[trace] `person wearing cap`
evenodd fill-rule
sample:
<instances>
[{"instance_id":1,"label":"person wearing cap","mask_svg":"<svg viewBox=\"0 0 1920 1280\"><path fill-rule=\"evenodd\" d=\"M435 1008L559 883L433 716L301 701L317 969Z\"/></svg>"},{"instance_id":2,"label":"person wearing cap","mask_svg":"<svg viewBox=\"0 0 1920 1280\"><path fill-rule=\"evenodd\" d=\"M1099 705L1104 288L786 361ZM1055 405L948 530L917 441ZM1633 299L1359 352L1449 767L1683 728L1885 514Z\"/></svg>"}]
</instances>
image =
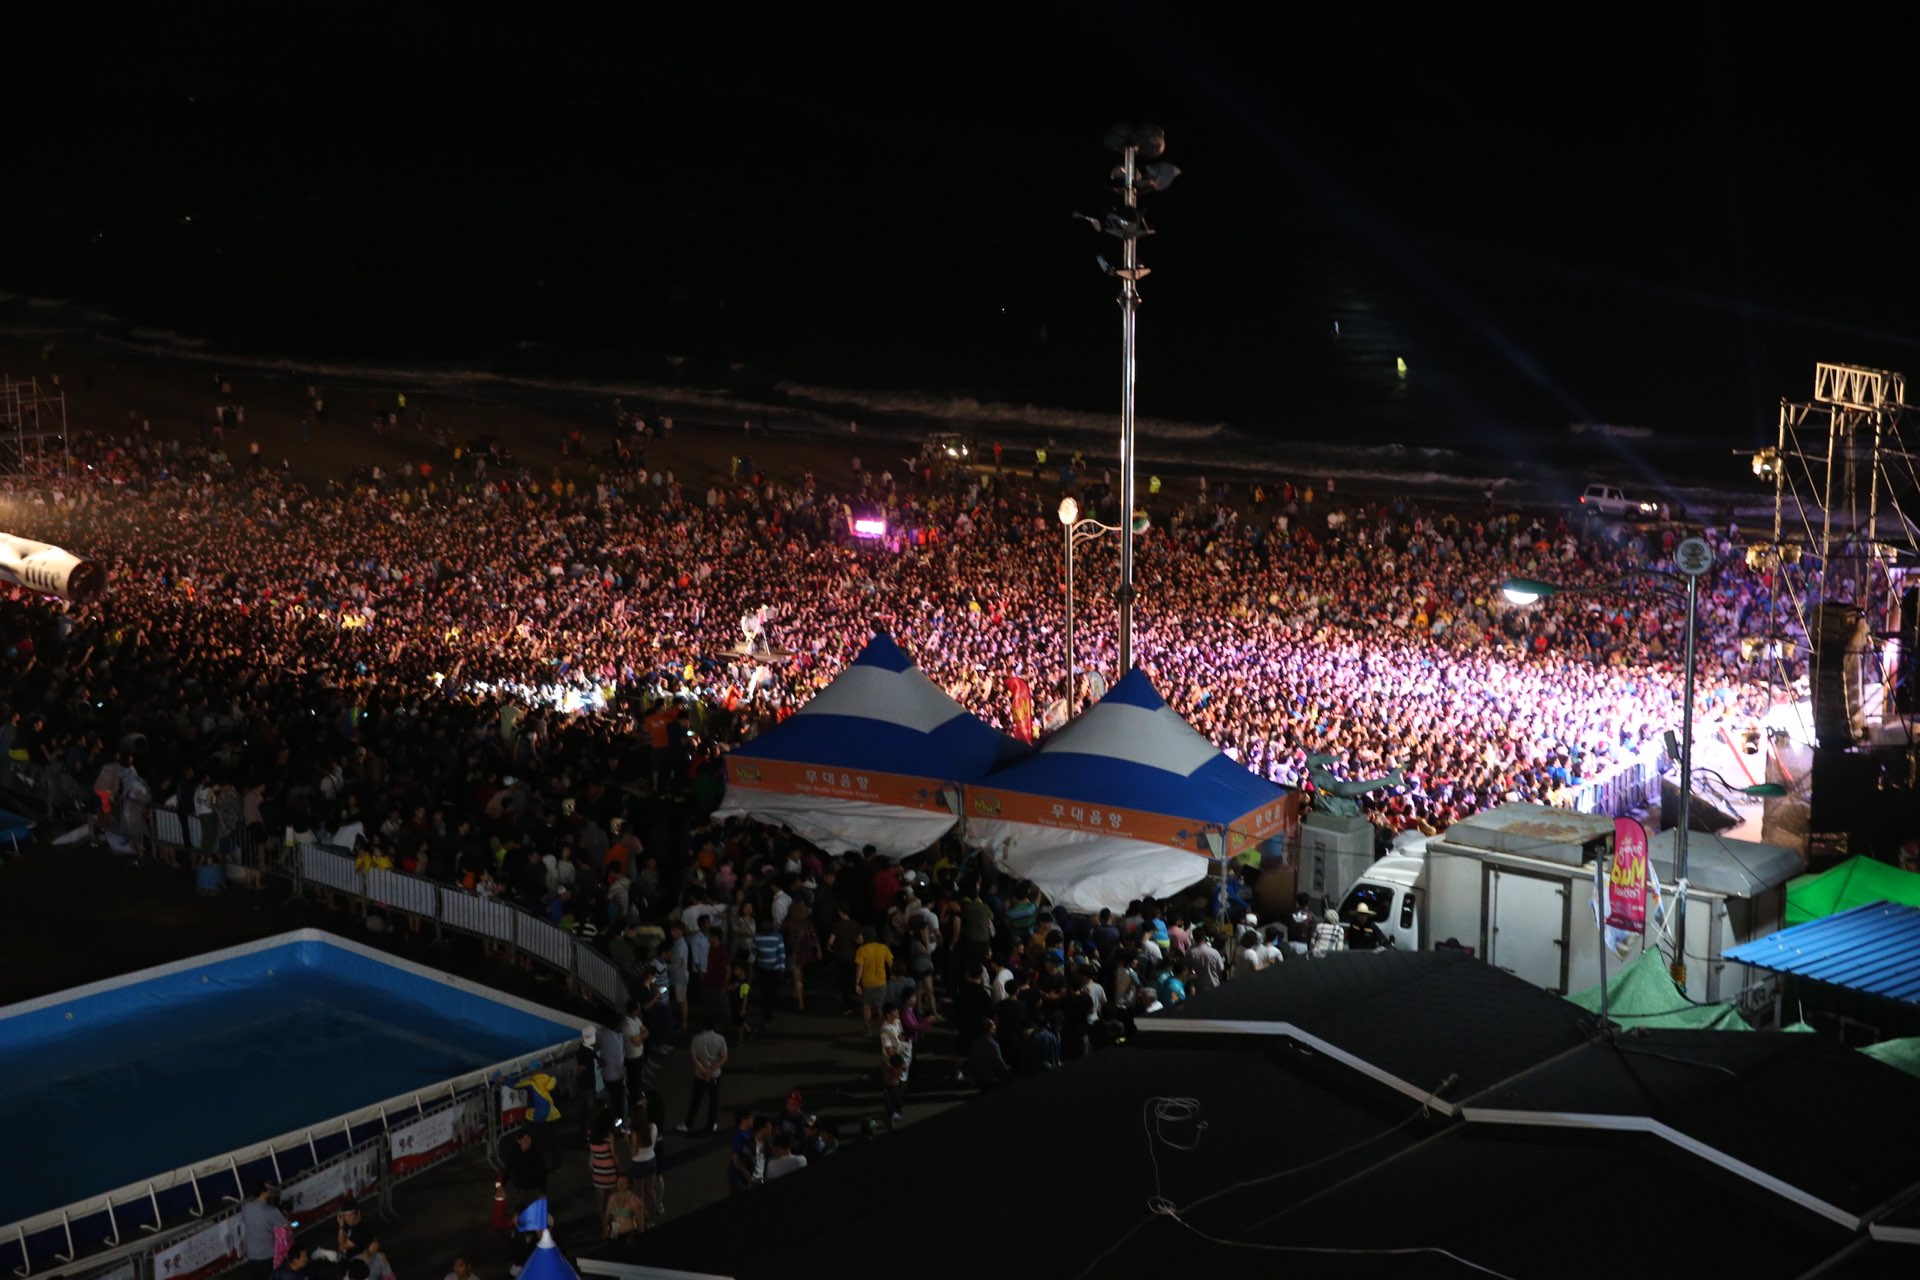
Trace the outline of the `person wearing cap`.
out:
<instances>
[{"instance_id":1,"label":"person wearing cap","mask_svg":"<svg viewBox=\"0 0 1920 1280\"><path fill-rule=\"evenodd\" d=\"M797 1144L804 1130L807 1117L804 1107L804 1097L802 1091L794 1090L787 1097L784 1110L776 1121L776 1129L793 1139Z\"/></svg>"},{"instance_id":2,"label":"person wearing cap","mask_svg":"<svg viewBox=\"0 0 1920 1280\"><path fill-rule=\"evenodd\" d=\"M1385 948L1387 940L1381 929L1372 906L1364 900L1354 906L1354 921L1347 929L1347 945L1350 950L1368 951Z\"/></svg>"},{"instance_id":3,"label":"person wearing cap","mask_svg":"<svg viewBox=\"0 0 1920 1280\"><path fill-rule=\"evenodd\" d=\"M1311 954L1313 958L1318 959L1347 949L1346 932L1340 921L1339 912L1330 909L1316 926L1312 935Z\"/></svg>"}]
</instances>

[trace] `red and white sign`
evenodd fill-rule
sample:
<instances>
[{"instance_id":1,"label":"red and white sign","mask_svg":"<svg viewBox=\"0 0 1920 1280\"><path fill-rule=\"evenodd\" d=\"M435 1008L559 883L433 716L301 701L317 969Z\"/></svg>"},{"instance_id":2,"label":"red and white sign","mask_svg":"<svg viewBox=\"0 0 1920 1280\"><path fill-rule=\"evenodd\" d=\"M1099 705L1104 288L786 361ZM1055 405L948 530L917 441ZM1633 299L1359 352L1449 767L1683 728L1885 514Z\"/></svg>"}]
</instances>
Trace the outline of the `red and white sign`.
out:
<instances>
[{"instance_id":1,"label":"red and white sign","mask_svg":"<svg viewBox=\"0 0 1920 1280\"><path fill-rule=\"evenodd\" d=\"M389 1152L393 1176L399 1177L410 1173L464 1145L484 1122L485 1095L472 1095L457 1106L448 1106L389 1131Z\"/></svg>"},{"instance_id":2,"label":"red and white sign","mask_svg":"<svg viewBox=\"0 0 1920 1280\"><path fill-rule=\"evenodd\" d=\"M376 1146L369 1145L333 1163L304 1175L283 1187L282 1200L293 1216L308 1219L324 1215L377 1182L379 1151Z\"/></svg>"},{"instance_id":3,"label":"red and white sign","mask_svg":"<svg viewBox=\"0 0 1920 1280\"><path fill-rule=\"evenodd\" d=\"M1609 928L1636 935L1644 935L1646 920L1648 867L1648 842L1645 830L1636 819L1622 817L1615 820L1615 847L1608 883L1608 895L1605 925Z\"/></svg>"},{"instance_id":4,"label":"red and white sign","mask_svg":"<svg viewBox=\"0 0 1920 1280\"><path fill-rule=\"evenodd\" d=\"M216 1274L245 1259L245 1250L240 1217L237 1213L221 1219L153 1254L153 1274L156 1280L196 1280L200 1277Z\"/></svg>"}]
</instances>

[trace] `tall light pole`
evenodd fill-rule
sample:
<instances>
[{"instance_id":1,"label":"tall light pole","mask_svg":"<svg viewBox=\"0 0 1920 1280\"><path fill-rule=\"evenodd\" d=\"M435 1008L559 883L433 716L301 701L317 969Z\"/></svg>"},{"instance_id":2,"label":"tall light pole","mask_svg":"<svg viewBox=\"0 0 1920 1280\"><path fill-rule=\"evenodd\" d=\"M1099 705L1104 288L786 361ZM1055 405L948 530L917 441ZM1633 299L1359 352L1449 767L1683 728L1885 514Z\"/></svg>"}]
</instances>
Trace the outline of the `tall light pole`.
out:
<instances>
[{"instance_id":1,"label":"tall light pole","mask_svg":"<svg viewBox=\"0 0 1920 1280\"><path fill-rule=\"evenodd\" d=\"M1135 407L1138 282L1150 272L1137 261L1137 240L1153 233L1138 213L1138 193L1166 189L1180 170L1164 160L1165 134L1158 126L1147 125L1136 128L1121 123L1107 132L1106 144L1121 155L1121 163L1110 175L1119 181L1123 208L1099 218L1075 215L1122 241L1122 262L1117 268L1100 257L1100 268L1119 279L1123 350L1121 399L1120 498L1122 513L1119 586L1117 591L1119 676L1123 677L1132 667L1131 627L1134 596L1132 515L1135 501Z\"/></svg>"},{"instance_id":2,"label":"tall light pole","mask_svg":"<svg viewBox=\"0 0 1920 1280\"><path fill-rule=\"evenodd\" d=\"M1682 539L1674 553L1675 572L1650 569L1631 569L1617 581L1602 587L1568 588L1536 580L1510 579L1502 589L1509 603L1529 605L1548 595L1614 591L1636 578L1649 578L1663 590L1683 593L1686 603L1681 731L1679 735L1680 817L1675 839L1675 873L1679 888L1679 906L1675 927L1675 955L1670 974L1683 993L1686 989L1686 938L1687 906L1685 888L1689 870L1688 847L1693 790L1692 747L1695 682L1697 591L1699 578L1714 565L1712 546L1699 537Z\"/></svg>"}]
</instances>

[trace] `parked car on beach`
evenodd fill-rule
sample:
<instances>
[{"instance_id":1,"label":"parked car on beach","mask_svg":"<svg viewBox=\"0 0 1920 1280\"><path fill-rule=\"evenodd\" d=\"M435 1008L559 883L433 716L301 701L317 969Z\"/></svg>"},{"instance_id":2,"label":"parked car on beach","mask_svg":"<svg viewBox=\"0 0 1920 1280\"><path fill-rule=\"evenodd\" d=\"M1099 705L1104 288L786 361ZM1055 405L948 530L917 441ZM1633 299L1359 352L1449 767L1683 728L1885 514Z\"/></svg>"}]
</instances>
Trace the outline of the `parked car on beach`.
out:
<instances>
[{"instance_id":1,"label":"parked car on beach","mask_svg":"<svg viewBox=\"0 0 1920 1280\"><path fill-rule=\"evenodd\" d=\"M1659 506L1656 502L1630 500L1619 487L1596 483L1588 485L1578 499L1578 507L1582 514L1611 518L1650 517L1658 513Z\"/></svg>"}]
</instances>

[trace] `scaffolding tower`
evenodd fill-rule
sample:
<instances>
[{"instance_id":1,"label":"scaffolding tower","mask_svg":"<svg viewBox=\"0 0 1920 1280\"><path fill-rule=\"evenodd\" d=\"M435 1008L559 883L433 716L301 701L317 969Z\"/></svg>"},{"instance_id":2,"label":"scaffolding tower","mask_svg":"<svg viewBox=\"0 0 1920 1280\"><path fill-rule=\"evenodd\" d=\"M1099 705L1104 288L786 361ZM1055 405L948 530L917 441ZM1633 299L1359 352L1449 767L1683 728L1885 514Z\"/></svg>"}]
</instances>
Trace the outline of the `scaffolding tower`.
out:
<instances>
[{"instance_id":1,"label":"scaffolding tower","mask_svg":"<svg viewBox=\"0 0 1920 1280\"><path fill-rule=\"evenodd\" d=\"M1920 463L1905 437L1917 430L1901 373L1825 362L1816 365L1812 399L1781 402L1776 443L1752 456L1753 471L1775 487L1771 540L1749 546L1746 561L1768 584L1768 634L1742 640L1743 656L1761 659L1774 691L1766 724L1770 747L1767 780L1788 787L1787 796L1766 801L1762 839L1802 849L1816 866L1829 859L1886 849L1892 830L1920 819L1920 745L1916 745L1915 695L1920 695L1920 523Z\"/></svg>"},{"instance_id":2,"label":"scaffolding tower","mask_svg":"<svg viewBox=\"0 0 1920 1280\"><path fill-rule=\"evenodd\" d=\"M29 473L42 473L56 466L64 474L69 461L67 412L64 392L55 387L43 386L38 377L22 380L8 374L0 375L0 475L11 476Z\"/></svg>"}]
</instances>

